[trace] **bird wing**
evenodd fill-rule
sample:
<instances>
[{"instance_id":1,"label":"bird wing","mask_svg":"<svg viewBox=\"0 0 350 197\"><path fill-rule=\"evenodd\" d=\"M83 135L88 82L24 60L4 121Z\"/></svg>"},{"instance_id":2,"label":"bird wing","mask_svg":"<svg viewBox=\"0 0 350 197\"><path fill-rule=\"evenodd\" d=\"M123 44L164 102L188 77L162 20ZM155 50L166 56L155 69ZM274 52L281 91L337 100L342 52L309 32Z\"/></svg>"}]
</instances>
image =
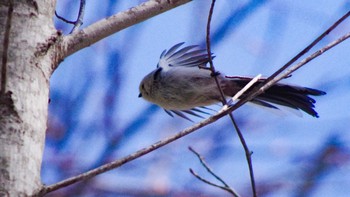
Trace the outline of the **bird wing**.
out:
<instances>
[{"instance_id":1,"label":"bird wing","mask_svg":"<svg viewBox=\"0 0 350 197\"><path fill-rule=\"evenodd\" d=\"M205 49L195 49L199 47L198 45L192 45L178 49L185 43L183 42L175 45L168 50L164 50L160 56L160 59L157 68L160 67L164 69L163 71L166 71L172 67L183 66L187 67L191 67L200 66L205 67L209 60L208 54Z\"/></svg>"},{"instance_id":2,"label":"bird wing","mask_svg":"<svg viewBox=\"0 0 350 197\"><path fill-rule=\"evenodd\" d=\"M165 112L172 117L174 117L173 114L173 113L180 117L181 117L192 122L194 122L191 119L186 116L186 114L187 114L201 118L205 118L200 114L208 115L212 115L209 112L201 110L203 109L205 110L209 110L216 111L206 107L196 107L198 108L194 108L187 110L170 110L164 109Z\"/></svg>"}]
</instances>

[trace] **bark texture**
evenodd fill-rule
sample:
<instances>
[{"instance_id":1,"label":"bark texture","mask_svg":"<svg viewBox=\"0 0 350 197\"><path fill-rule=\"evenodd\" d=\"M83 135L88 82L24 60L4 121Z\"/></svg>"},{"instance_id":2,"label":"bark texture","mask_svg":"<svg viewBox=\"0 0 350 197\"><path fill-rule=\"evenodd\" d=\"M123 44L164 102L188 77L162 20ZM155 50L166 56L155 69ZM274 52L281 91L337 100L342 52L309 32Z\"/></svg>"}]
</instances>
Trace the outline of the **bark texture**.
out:
<instances>
[{"instance_id":1,"label":"bark texture","mask_svg":"<svg viewBox=\"0 0 350 197\"><path fill-rule=\"evenodd\" d=\"M71 35L63 36L54 28L53 19L56 0L0 0L0 197L13 196L40 196L67 185L65 181L50 187L44 187L41 183L40 174L47 123L49 96L49 79L52 73L59 63L66 57L83 48L93 44L101 39L125 28L145 20L151 17L188 2L192 0L151 0L128 10L96 23Z\"/></svg>"},{"instance_id":2,"label":"bark texture","mask_svg":"<svg viewBox=\"0 0 350 197\"><path fill-rule=\"evenodd\" d=\"M28 196L41 187L40 172L46 129L48 108L49 78L51 74L53 58L46 53L52 44L56 40L57 34L53 25L53 18L55 3L53 0L1 0L0 5L0 115L0 196Z\"/></svg>"}]
</instances>

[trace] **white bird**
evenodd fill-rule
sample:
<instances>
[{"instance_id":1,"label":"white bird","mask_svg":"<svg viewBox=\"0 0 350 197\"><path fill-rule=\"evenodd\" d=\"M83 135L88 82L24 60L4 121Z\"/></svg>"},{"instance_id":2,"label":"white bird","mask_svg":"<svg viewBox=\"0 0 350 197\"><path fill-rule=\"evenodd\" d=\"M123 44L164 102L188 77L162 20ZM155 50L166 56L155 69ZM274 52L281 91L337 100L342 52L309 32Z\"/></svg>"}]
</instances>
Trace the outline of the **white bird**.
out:
<instances>
[{"instance_id":1,"label":"white bird","mask_svg":"<svg viewBox=\"0 0 350 197\"><path fill-rule=\"evenodd\" d=\"M156 69L144 77L140 84L139 89L140 93L138 97L142 97L148 101L156 104L163 108L169 115L173 116L171 112L184 118L190 120L183 112L196 116L201 117L198 113L206 113L200 108L217 103L221 101L221 95L211 71L206 67L209 60L206 49L195 49L199 46L193 45L179 49L179 47L185 43L179 43L170 48L168 51L164 50L161 55ZM299 109L315 117L319 117L317 113L314 109L315 100L309 96L318 96L326 94L325 92L315 89L305 87L289 85L281 83L277 83L261 94L249 102L270 108L279 109L274 104L280 105L299 110ZM216 73L221 88L226 98L233 96L252 79L248 77L231 77L225 76L219 73ZM251 89L264 82L265 79L260 79Z\"/></svg>"}]
</instances>

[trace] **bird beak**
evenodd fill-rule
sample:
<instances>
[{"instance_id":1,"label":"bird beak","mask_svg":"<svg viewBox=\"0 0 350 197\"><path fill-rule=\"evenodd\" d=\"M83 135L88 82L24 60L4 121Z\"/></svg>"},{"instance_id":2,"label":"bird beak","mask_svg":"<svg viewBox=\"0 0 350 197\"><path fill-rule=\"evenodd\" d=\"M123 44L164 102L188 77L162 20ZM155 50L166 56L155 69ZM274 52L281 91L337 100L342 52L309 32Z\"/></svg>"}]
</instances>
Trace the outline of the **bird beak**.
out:
<instances>
[{"instance_id":1,"label":"bird beak","mask_svg":"<svg viewBox=\"0 0 350 197\"><path fill-rule=\"evenodd\" d=\"M139 98L143 96L142 95L140 92L138 96Z\"/></svg>"}]
</instances>

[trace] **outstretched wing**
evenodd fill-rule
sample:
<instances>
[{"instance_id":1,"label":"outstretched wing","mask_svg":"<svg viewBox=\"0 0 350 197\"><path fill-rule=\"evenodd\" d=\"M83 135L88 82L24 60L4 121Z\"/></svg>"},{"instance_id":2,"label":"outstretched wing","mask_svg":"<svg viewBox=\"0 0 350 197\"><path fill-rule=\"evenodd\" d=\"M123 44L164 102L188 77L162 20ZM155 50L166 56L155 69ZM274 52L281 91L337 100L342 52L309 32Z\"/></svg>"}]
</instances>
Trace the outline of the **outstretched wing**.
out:
<instances>
[{"instance_id":1,"label":"outstretched wing","mask_svg":"<svg viewBox=\"0 0 350 197\"><path fill-rule=\"evenodd\" d=\"M195 49L199 47L198 45L192 45L178 49L185 43L183 42L175 45L168 50L164 50L161 55L160 58L157 68L160 67L164 69L164 71L166 71L171 67L183 66L187 67L202 66L204 67L209 61L209 58L207 53L205 49Z\"/></svg>"},{"instance_id":2,"label":"outstretched wing","mask_svg":"<svg viewBox=\"0 0 350 197\"><path fill-rule=\"evenodd\" d=\"M187 114L201 118L205 118L197 113L199 113L207 115L210 115L211 113L204 111L202 109L206 110L216 111L207 107L196 107L198 108L193 108L189 110L170 110L164 109L165 112L172 117L174 117L173 114L174 113L176 115L188 120L192 122L192 120L185 115ZM199 108L203 108L201 109Z\"/></svg>"},{"instance_id":3,"label":"outstretched wing","mask_svg":"<svg viewBox=\"0 0 350 197\"><path fill-rule=\"evenodd\" d=\"M205 67L209 60L207 50L203 49L200 49L198 45L192 45L181 48L180 47L185 43L183 42L175 45L168 50L164 50L160 56L160 59L157 68L162 68L161 71L166 71L173 67L177 67L181 66L188 67ZM204 117L199 114L207 115L211 114L201 109L208 110L212 109L205 107L198 107L193 109L185 110L170 110L164 109L166 113L173 117L174 114L190 121L193 121L186 115L190 115L202 118ZM214 56L211 57L214 58Z\"/></svg>"}]
</instances>

